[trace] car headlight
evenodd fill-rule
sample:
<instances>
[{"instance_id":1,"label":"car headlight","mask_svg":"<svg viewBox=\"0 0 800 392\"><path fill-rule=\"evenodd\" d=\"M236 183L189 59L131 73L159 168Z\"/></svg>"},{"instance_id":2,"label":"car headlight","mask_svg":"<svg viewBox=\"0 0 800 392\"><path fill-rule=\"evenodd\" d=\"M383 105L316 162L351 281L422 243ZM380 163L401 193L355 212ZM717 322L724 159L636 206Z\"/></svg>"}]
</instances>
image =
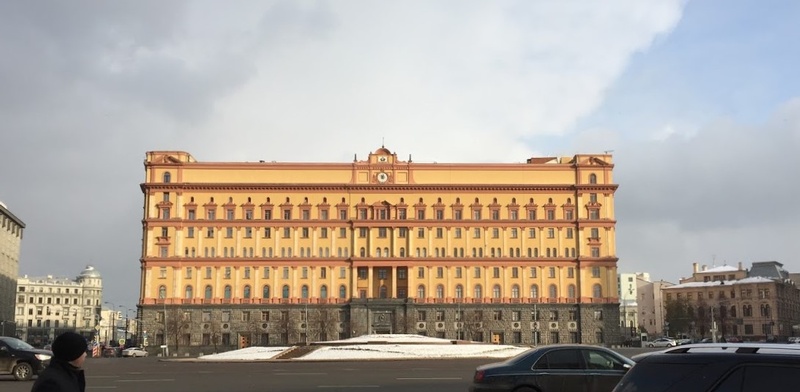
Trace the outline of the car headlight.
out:
<instances>
[{"instance_id":1,"label":"car headlight","mask_svg":"<svg viewBox=\"0 0 800 392\"><path fill-rule=\"evenodd\" d=\"M51 359L51 355L45 354L35 354L35 356L38 360L43 361L49 360Z\"/></svg>"}]
</instances>

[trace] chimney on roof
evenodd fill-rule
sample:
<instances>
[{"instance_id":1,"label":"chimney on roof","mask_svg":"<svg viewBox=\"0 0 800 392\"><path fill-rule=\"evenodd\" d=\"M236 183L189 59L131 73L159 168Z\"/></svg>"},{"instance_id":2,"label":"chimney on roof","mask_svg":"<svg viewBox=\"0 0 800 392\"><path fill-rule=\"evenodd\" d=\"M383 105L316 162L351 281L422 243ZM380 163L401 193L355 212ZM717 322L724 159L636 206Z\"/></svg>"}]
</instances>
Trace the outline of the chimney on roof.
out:
<instances>
[{"instance_id":1,"label":"chimney on roof","mask_svg":"<svg viewBox=\"0 0 800 392\"><path fill-rule=\"evenodd\" d=\"M703 272L707 271L707 265L702 265L702 270Z\"/></svg>"},{"instance_id":2,"label":"chimney on roof","mask_svg":"<svg viewBox=\"0 0 800 392\"><path fill-rule=\"evenodd\" d=\"M693 271L694 273L698 273L699 271L699 267L698 263L694 262L696 263L693 263Z\"/></svg>"},{"instance_id":3,"label":"chimney on roof","mask_svg":"<svg viewBox=\"0 0 800 392\"><path fill-rule=\"evenodd\" d=\"M743 264L740 260L740 262L738 262L738 270L741 271L743 270Z\"/></svg>"}]
</instances>

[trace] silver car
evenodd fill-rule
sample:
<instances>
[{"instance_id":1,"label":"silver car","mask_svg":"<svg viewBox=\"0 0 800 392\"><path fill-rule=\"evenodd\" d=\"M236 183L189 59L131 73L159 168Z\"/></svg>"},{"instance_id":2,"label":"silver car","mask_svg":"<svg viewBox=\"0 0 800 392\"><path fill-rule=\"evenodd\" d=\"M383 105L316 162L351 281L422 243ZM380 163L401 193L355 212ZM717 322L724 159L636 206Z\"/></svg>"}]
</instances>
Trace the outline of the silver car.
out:
<instances>
[{"instance_id":1,"label":"silver car","mask_svg":"<svg viewBox=\"0 0 800 392\"><path fill-rule=\"evenodd\" d=\"M677 343L675 339L662 337L649 342L647 346L652 348L655 347L673 347L677 346Z\"/></svg>"}]
</instances>

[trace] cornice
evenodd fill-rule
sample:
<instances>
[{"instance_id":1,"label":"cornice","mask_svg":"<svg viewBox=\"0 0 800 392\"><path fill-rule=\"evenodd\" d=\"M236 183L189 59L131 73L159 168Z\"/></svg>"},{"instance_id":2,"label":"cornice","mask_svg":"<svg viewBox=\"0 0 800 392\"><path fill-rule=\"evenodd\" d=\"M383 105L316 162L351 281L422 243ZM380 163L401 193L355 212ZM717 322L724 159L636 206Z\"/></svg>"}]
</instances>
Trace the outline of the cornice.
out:
<instances>
[{"instance_id":1,"label":"cornice","mask_svg":"<svg viewBox=\"0 0 800 392\"><path fill-rule=\"evenodd\" d=\"M613 192L618 188L617 184L598 185L594 184L566 185L532 185L510 184L433 184L429 185L415 184L309 184L273 183L269 184L237 183L224 184L216 183L143 183L139 185L143 193L167 191L309 191L382 193L391 192L446 192L465 191L488 192L571 192L604 191Z\"/></svg>"}]
</instances>

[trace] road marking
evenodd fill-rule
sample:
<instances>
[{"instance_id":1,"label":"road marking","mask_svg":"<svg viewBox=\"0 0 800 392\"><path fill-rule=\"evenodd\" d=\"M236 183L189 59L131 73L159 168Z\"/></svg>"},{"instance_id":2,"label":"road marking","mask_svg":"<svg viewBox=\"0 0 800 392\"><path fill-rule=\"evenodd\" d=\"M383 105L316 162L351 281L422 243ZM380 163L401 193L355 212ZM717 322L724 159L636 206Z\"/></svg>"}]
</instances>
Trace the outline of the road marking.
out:
<instances>
[{"instance_id":1,"label":"road marking","mask_svg":"<svg viewBox=\"0 0 800 392\"><path fill-rule=\"evenodd\" d=\"M380 386L378 385L319 385L318 388L380 388Z\"/></svg>"},{"instance_id":2,"label":"road marking","mask_svg":"<svg viewBox=\"0 0 800 392\"><path fill-rule=\"evenodd\" d=\"M124 380L116 380L116 382L154 382L171 381L175 381L175 379L126 379Z\"/></svg>"},{"instance_id":3,"label":"road marking","mask_svg":"<svg viewBox=\"0 0 800 392\"><path fill-rule=\"evenodd\" d=\"M91 376L86 376L86 378L117 378L120 377L116 375L102 376L98 376L95 375Z\"/></svg>"},{"instance_id":4,"label":"road marking","mask_svg":"<svg viewBox=\"0 0 800 392\"><path fill-rule=\"evenodd\" d=\"M396 378L396 380L460 380L463 378L459 377L406 377L402 378Z\"/></svg>"},{"instance_id":5,"label":"road marking","mask_svg":"<svg viewBox=\"0 0 800 392\"><path fill-rule=\"evenodd\" d=\"M87 386L86 389L113 389L117 388L117 386Z\"/></svg>"},{"instance_id":6,"label":"road marking","mask_svg":"<svg viewBox=\"0 0 800 392\"><path fill-rule=\"evenodd\" d=\"M278 375L282 376L291 375L291 376L298 375L327 375L327 373L295 373L285 372L282 372L278 373L273 373L273 375Z\"/></svg>"}]
</instances>

